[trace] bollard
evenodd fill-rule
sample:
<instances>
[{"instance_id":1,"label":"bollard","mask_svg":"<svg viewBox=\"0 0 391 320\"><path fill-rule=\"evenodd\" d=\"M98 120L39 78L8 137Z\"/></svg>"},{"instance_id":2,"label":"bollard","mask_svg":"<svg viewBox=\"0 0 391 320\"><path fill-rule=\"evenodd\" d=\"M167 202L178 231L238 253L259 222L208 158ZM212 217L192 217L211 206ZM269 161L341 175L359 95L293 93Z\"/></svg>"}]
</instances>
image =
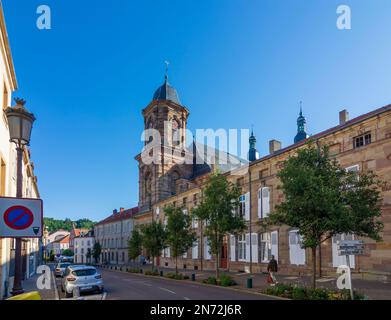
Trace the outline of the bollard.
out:
<instances>
[{"instance_id":1,"label":"bollard","mask_svg":"<svg viewBox=\"0 0 391 320\"><path fill-rule=\"evenodd\" d=\"M246 288L252 288L253 287L253 283L252 278L248 278L246 284Z\"/></svg>"},{"instance_id":2,"label":"bollard","mask_svg":"<svg viewBox=\"0 0 391 320\"><path fill-rule=\"evenodd\" d=\"M140 269L140 273L143 273L143 269Z\"/></svg>"},{"instance_id":3,"label":"bollard","mask_svg":"<svg viewBox=\"0 0 391 320\"><path fill-rule=\"evenodd\" d=\"M160 276L163 277L163 271L161 269L160 274Z\"/></svg>"},{"instance_id":4,"label":"bollard","mask_svg":"<svg viewBox=\"0 0 391 320\"><path fill-rule=\"evenodd\" d=\"M195 273L192 273L191 276L191 281L195 281L196 276Z\"/></svg>"}]
</instances>

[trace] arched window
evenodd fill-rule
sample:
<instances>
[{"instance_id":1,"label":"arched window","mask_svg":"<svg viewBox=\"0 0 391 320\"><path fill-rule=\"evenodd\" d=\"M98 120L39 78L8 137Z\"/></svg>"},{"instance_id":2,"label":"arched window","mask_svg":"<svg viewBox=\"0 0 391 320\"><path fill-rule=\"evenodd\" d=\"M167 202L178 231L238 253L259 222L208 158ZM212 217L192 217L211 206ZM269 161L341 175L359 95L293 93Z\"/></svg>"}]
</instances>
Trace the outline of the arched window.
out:
<instances>
[{"instance_id":1,"label":"arched window","mask_svg":"<svg viewBox=\"0 0 391 320\"><path fill-rule=\"evenodd\" d=\"M180 133L180 123L175 117L172 121L172 145L175 146L179 145L181 140Z\"/></svg>"}]
</instances>

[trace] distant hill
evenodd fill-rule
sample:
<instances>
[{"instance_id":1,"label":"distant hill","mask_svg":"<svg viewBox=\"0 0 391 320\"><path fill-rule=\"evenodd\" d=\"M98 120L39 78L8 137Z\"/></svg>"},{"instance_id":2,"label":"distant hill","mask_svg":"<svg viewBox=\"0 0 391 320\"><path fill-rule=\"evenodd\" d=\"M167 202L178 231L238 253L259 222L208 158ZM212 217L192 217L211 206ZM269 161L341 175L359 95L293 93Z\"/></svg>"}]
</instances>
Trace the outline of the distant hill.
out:
<instances>
[{"instance_id":1,"label":"distant hill","mask_svg":"<svg viewBox=\"0 0 391 320\"><path fill-rule=\"evenodd\" d=\"M64 219L65 220L44 217L44 226L49 228L48 229L49 233L51 233L60 229L71 231L73 223L75 224L76 228L79 228L92 229L94 224L97 223L87 219L81 219L74 221L68 218Z\"/></svg>"}]
</instances>

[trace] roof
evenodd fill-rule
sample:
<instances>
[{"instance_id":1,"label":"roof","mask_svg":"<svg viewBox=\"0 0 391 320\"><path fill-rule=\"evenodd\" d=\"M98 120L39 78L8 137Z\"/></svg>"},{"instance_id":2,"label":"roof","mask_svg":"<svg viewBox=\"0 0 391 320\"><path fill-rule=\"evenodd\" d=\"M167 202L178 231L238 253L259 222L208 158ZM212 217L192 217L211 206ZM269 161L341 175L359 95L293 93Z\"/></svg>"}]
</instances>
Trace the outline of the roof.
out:
<instances>
[{"instance_id":1,"label":"roof","mask_svg":"<svg viewBox=\"0 0 391 320\"><path fill-rule=\"evenodd\" d=\"M82 233L85 234L87 234L89 231L89 229L83 229L81 228L77 229L79 228L75 228L73 229L74 235L75 237L79 237Z\"/></svg>"},{"instance_id":2,"label":"roof","mask_svg":"<svg viewBox=\"0 0 391 320\"><path fill-rule=\"evenodd\" d=\"M155 92L153 96L153 100L168 100L173 102L179 105L181 104L176 89L169 84L168 81L167 77L166 77L164 82Z\"/></svg>"},{"instance_id":3,"label":"roof","mask_svg":"<svg viewBox=\"0 0 391 320\"><path fill-rule=\"evenodd\" d=\"M348 121L343 124L338 125L311 136L304 140L302 140L287 147L281 149L273 153L260 158L260 159L251 162L251 165L268 159L281 154L288 151L301 146L312 140L316 140L338 131L342 130L361 122L381 114L388 111L391 111L391 104L384 106L367 113L359 116Z\"/></svg>"},{"instance_id":4,"label":"roof","mask_svg":"<svg viewBox=\"0 0 391 320\"><path fill-rule=\"evenodd\" d=\"M95 226L105 224L123 220L131 218L136 214L138 213L139 209L138 207L135 207L128 209L115 213L112 214L106 218L98 222Z\"/></svg>"},{"instance_id":5,"label":"roof","mask_svg":"<svg viewBox=\"0 0 391 320\"><path fill-rule=\"evenodd\" d=\"M69 243L70 241L70 236L69 234L59 239L52 242L53 243L60 243L64 244L65 243Z\"/></svg>"}]
</instances>

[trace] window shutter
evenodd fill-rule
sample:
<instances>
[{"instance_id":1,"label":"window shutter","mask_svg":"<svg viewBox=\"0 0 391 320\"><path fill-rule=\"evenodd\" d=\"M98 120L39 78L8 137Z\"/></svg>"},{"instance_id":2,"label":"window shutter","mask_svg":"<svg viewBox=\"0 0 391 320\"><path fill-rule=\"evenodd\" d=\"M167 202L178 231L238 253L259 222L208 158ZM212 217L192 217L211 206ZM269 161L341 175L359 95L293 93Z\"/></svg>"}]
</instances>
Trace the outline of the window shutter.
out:
<instances>
[{"instance_id":1,"label":"window shutter","mask_svg":"<svg viewBox=\"0 0 391 320\"><path fill-rule=\"evenodd\" d=\"M275 260L278 261L278 231L274 231L272 232L271 233L271 254L275 256Z\"/></svg>"},{"instance_id":2,"label":"window shutter","mask_svg":"<svg viewBox=\"0 0 391 320\"><path fill-rule=\"evenodd\" d=\"M210 247L208 243L207 237L204 237L204 259L209 260L210 260L211 256L209 251L210 249Z\"/></svg>"},{"instance_id":3,"label":"window shutter","mask_svg":"<svg viewBox=\"0 0 391 320\"><path fill-rule=\"evenodd\" d=\"M246 257L245 261L248 262L250 262L250 235L248 232L245 236L246 244L245 249L246 247Z\"/></svg>"},{"instance_id":4,"label":"window shutter","mask_svg":"<svg viewBox=\"0 0 391 320\"><path fill-rule=\"evenodd\" d=\"M236 261L236 240L234 235L230 235L230 261Z\"/></svg>"},{"instance_id":5,"label":"window shutter","mask_svg":"<svg viewBox=\"0 0 391 320\"><path fill-rule=\"evenodd\" d=\"M198 259L198 240L196 240L193 245L192 250L192 258L194 259Z\"/></svg>"},{"instance_id":6,"label":"window shutter","mask_svg":"<svg viewBox=\"0 0 391 320\"><path fill-rule=\"evenodd\" d=\"M182 209L183 214L186 215L188 214L188 210L186 209Z\"/></svg>"},{"instance_id":7,"label":"window shutter","mask_svg":"<svg viewBox=\"0 0 391 320\"><path fill-rule=\"evenodd\" d=\"M268 216L270 212L270 189L269 187L266 187L262 188L262 217L264 218Z\"/></svg>"},{"instance_id":8,"label":"window shutter","mask_svg":"<svg viewBox=\"0 0 391 320\"><path fill-rule=\"evenodd\" d=\"M258 218L261 219L262 217L262 189L259 189L257 193L258 197Z\"/></svg>"},{"instance_id":9,"label":"window shutter","mask_svg":"<svg viewBox=\"0 0 391 320\"><path fill-rule=\"evenodd\" d=\"M258 234L256 233L252 233L252 252L252 262L258 263Z\"/></svg>"},{"instance_id":10,"label":"window shutter","mask_svg":"<svg viewBox=\"0 0 391 320\"><path fill-rule=\"evenodd\" d=\"M165 257L170 258L170 247L167 247L167 256Z\"/></svg>"},{"instance_id":11,"label":"window shutter","mask_svg":"<svg viewBox=\"0 0 391 320\"><path fill-rule=\"evenodd\" d=\"M247 192L245 195L245 220L248 221L250 220L250 192Z\"/></svg>"}]
</instances>

